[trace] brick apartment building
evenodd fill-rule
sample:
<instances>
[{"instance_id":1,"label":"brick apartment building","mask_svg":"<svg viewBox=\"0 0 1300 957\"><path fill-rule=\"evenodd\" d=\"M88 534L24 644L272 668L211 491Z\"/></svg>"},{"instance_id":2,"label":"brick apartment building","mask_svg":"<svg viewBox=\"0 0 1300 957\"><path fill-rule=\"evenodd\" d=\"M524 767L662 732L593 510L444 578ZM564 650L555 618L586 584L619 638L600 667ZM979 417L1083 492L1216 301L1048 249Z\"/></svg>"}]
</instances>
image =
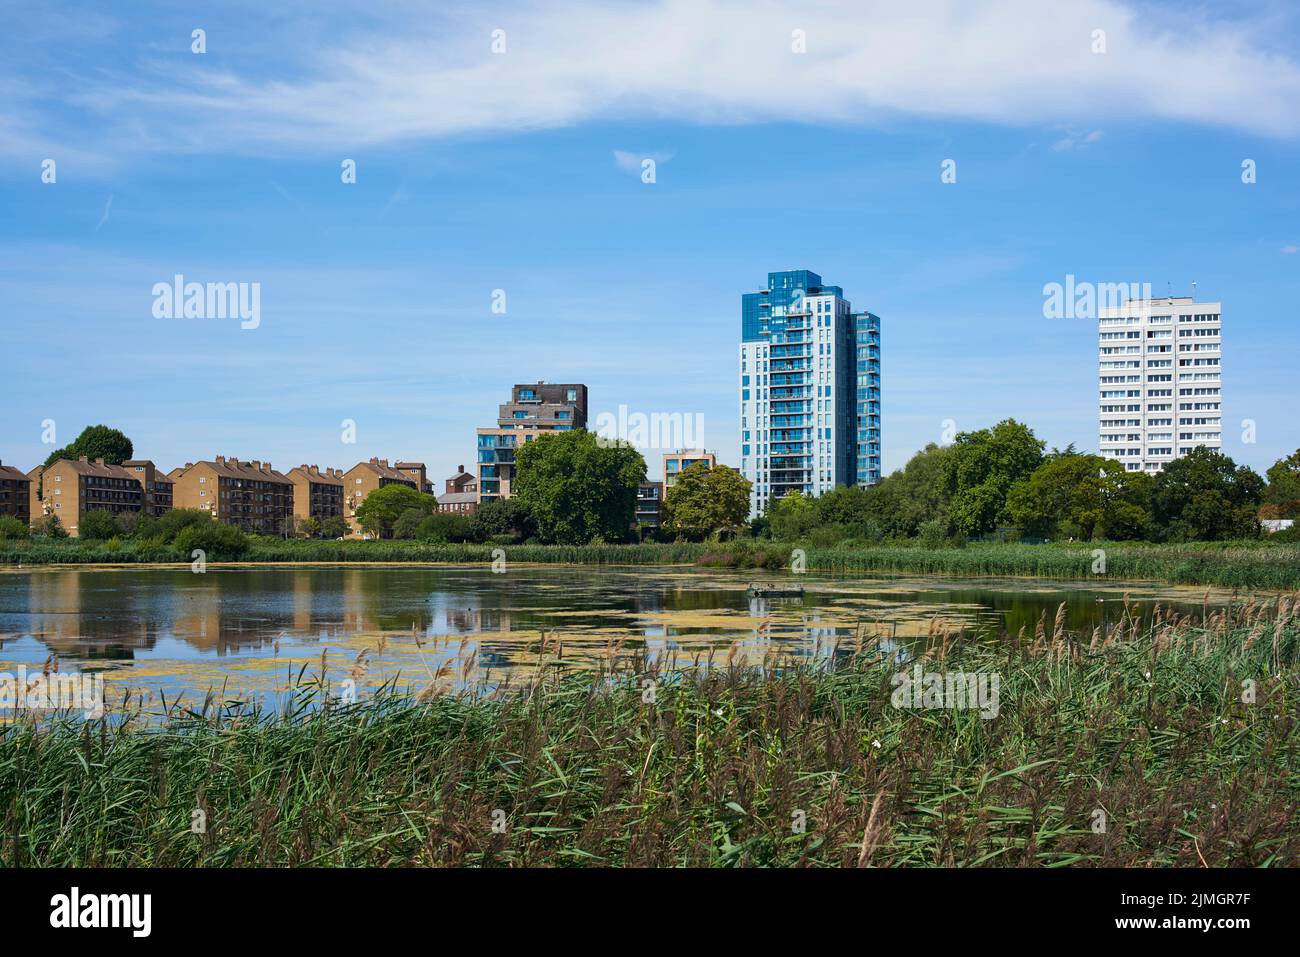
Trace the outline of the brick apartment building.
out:
<instances>
[{"instance_id":1,"label":"brick apartment building","mask_svg":"<svg viewBox=\"0 0 1300 957\"><path fill-rule=\"evenodd\" d=\"M29 515L31 520L38 520L44 516L55 515L70 536L78 537L81 518L90 510L103 510L118 515L124 513L141 513L145 503L144 484L138 476L120 465L108 465L101 458L91 462L83 456L77 460L61 459L47 467L39 466L29 473Z\"/></svg>"},{"instance_id":2,"label":"brick apartment building","mask_svg":"<svg viewBox=\"0 0 1300 957\"><path fill-rule=\"evenodd\" d=\"M191 508L206 511L215 519L253 534L276 535L291 534L293 530L294 484L288 477L274 470L269 462L242 461L234 457L216 456L213 460L188 463L168 474L174 483L174 503L176 508Z\"/></svg>"},{"instance_id":3,"label":"brick apartment building","mask_svg":"<svg viewBox=\"0 0 1300 957\"><path fill-rule=\"evenodd\" d=\"M480 502L510 497L510 487L514 474L514 458L517 447L545 432L585 429L587 424L588 390L584 384L550 384L540 381L534 384L517 384L513 387L510 401L500 406L497 426L477 429L478 469L478 489Z\"/></svg>"},{"instance_id":4,"label":"brick apartment building","mask_svg":"<svg viewBox=\"0 0 1300 957\"><path fill-rule=\"evenodd\" d=\"M422 492L431 494L433 490L433 483L428 480L425 464L420 462L398 462L392 467L406 474L417 483L417 489Z\"/></svg>"},{"instance_id":5,"label":"brick apartment building","mask_svg":"<svg viewBox=\"0 0 1300 957\"><path fill-rule=\"evenodd\" d=\"M457 473L446 480L444 493L438 497L438 511L466 514L472 514L478 504L478 484L475 476L465 471L463 464L458 466Z\"/></svg>"},{"instance_id":6,"label":"brick apartment building","mask_svg":"<svg viewBox=\"0 0 1300 957\"><path fill-rule=\"evenodd\" d=\"M142 514L157 518L173 508L174 483L168 475L157 468L151 460L129 460L122 463L122 467L133 474L141 483L144 495Z\"/></svg>"},{"instance_id":7,"label":"brick apartment building","mask_svg":"<svg viewBox=\"0 0 1300 957\"><path fill-rule=\"evenodd\" d=\"M344 475L341 469L329 467L322 471L317 465L303 464L290 470L286 474L293 486L293 513L296 525L298 521L309 519L320 520L333 517L342 518L344 509Z\"/></svg>"},{"instance_id":8,"label":"brick apartment building","mask_svg":"<svg viewBox=\"0 0 1300 957\"><path fill-rule=\"evenodd\" d=\"M30 523L31 511L30 488L31 482L27 475L17 469L0 463L0 516L9 516L22 521L25 525Z\"/></svg>"},{"instance_id":9,"label":"brick apartment building","mask_svg":"<svg viewBox=\"0 0 1300 957\"><path fill-rule=\"evenodd\" d=\"M388 460L373 457L367 462L360 462L344 474L344 517L350 527L349 536L355 538L365 537L356 516L357 509L369 493L389 485L398 484L420 491L417 478L388 464Z\"/></svg>"}]
</instances>

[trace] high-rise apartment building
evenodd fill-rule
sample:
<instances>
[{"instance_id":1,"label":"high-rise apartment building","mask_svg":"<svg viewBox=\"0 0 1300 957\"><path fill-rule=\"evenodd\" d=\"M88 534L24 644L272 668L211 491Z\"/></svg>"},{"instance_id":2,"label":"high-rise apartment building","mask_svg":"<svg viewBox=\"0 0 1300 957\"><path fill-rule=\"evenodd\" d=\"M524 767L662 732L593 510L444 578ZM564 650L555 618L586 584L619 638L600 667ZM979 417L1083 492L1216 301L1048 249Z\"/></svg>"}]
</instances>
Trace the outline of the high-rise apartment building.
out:
<instances>
[{"instance_id":1,"label":"high-rise apartment building","mask_svg":"<svg viewBox=\"0 0 1300 957\"><path fill-rule=\"evenodd\" d=\"M1099 322L1099 412L1100 454L1121 461L1128 471L1159 472L1167 463L1199 446L1222 448L1221 303L1196 303L1190 296L1155 299L1131 299L1122 307L1101 310Z\"/></svg>"},{"instance_id":2,"label":"high-rise apartment building","mask_svg":"<svg viewBox=\"0 0 1300 957\"><path fill-rule=\"evenodd\" d=\"M839 485L875 483L880 477L880 319L869 313L854 314L840 287L824 285L821 277L807 269L769 273L766 289L742 296L742 339L740 350L741 473L752 482L751 514L761 513L773 501L795 490L812 497Z\"/></svg>"},{"instance_id":3,"label":"high-rise apartment building","mask_svg":"<svg viewBox=\"0 0 1300 957\"><path fill-rule=\"evenodd\" d=\"M510 497L514 473L515 451L518 446L546 432L586 429L588 404L587 387L582 384L550 384L540 381L534 384L518 384L513 387L510 401L500 406L497 427L477 429L479 499L483 502Z\"/></svg>"}]
</instances>

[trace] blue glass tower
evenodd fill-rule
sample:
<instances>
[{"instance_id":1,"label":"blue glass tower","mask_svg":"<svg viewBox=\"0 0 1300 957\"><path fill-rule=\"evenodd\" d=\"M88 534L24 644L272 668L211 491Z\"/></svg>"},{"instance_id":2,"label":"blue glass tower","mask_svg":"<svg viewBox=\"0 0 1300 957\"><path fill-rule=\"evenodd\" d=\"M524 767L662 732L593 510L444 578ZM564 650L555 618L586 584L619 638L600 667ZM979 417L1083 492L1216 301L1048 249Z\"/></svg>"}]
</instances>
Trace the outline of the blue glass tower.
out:
<instances>
[{"instance_id":1,"label":"blue glass tower","mask_svg":"<svg viewBox=\"0 0 1300 957\"><path fill-rule=\"evenodd\" d=\"M760 514L773 501L795 490L812 497L839 485L878 482L880 464L880 361L879 318L869 313L854 315L840 287L825 285L819 275L806 269L769 273L766 289L742 295L742 338L740 353L741 472L752 482L751 513Z\"/></svg>"}]
</instances>

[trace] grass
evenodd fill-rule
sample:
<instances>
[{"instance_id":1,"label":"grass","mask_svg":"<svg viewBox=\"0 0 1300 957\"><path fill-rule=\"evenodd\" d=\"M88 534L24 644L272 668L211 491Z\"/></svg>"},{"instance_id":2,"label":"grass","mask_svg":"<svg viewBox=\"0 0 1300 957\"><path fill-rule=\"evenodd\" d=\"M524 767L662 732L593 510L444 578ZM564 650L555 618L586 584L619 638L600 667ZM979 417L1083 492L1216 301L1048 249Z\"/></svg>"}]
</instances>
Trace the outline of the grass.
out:
<instances>
[{"instance_id":1,"label":"grass","mask_svg":"<svg viewBox=\"0 0 1300 957\"><path fill-rule=\"evenodd\" d=\"M867 545L852 543L827 548L748 540L720 544L662 544L563 546L529 545L499 546L483 544L442 545L408 541L322 541L255 538L242 561L260 563L438 562L464 564L491 563L495 547L503 547L508 561L526 563L654 565L699 564L714 567L789 569L794 548L804 547L807 571L851 574L885 572L965 576L1024 576L1065 580L1146 580L1236 588L1289 590L1300 589L1300 546L1257 541L1189 544L1091 543L1038 545L974 543L962 548L924 548L912 545ZM139 550L129 540L111 545L67 539L63 541L0 542L0 565L132 563L190 560L165 546ZM1105 552L1105 576L1093 572L1097 548Z\"/></svg>"},{"instance_id":2,"label":"grass","mask_svg":"<svg viewBox=\"0 0 1300 957\"><path fill-rule=\"evenodd\" d=\"M533 686L490 698L385 692L355 705L313 707L329 692L304 675L298 707L275 716L209 701L192 712L174 708L152 725L119 714L96 722L18 720L0 731L0 863L30 866L554 866L581 865L668 866L1271 866L1300 864L1300 735L1296 735L1300 602L1283 598L1196 617L1133 609L1106 633L1075 635L1044 619L1036 631L981 644L953 635L936 635L923 659L925 670L997 673L1001 678L999 716L987 721L971 710L904 710L889 703L896 665L860 640L815 664L768 661L748 668L734 662L659 671L643 660L596 675L551 673ZM206 814L205 833L190 832L195 809ZM1256 683L1253 704L1241 701L1246 679ZM645 701L647 676L657 681L653 702Z\"/></svg>"}]
</instances>

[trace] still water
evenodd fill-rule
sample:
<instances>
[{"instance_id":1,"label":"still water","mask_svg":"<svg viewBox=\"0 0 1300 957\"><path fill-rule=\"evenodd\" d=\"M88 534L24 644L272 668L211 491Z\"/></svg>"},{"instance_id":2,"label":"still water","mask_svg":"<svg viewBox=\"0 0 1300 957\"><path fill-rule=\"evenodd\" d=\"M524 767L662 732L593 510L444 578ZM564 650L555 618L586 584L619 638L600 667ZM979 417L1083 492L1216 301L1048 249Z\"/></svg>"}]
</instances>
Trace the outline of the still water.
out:
<instances>
[{"instance_id":1,"label":"still water","mask_svg":"<svg viewBox=\"0 0 1300 957\"><path fill-rule=\"evenodd\" d=\"M61 671L99 671L113 695L193 697L215 689L235 698L282 692L306 675L370 686L392 679L409 688L493 687L533 675L540 668L582 668L613 656L640 652L680 664L732 655L754 663L770 652L810 659L852 642L904 649L936 631L966 631L994 638L1003 631L1033 630L1044 614L1049 628L1061 602L1066 604L1068 629L1085 633L1121 617L1124 597L1147 609L1156 603L1190 613L1223 606L1229 595L1182 586L1043 582L1021 579L797 576L806 593L802 599L754 599L745 590L752 579L787 584L793 577L675 568L513 566L501 575L484 566L217 567L196 575L187 568L13 569L0 572L0 671L41 669L53 657Z\"/></svg>"}]
</instances>

